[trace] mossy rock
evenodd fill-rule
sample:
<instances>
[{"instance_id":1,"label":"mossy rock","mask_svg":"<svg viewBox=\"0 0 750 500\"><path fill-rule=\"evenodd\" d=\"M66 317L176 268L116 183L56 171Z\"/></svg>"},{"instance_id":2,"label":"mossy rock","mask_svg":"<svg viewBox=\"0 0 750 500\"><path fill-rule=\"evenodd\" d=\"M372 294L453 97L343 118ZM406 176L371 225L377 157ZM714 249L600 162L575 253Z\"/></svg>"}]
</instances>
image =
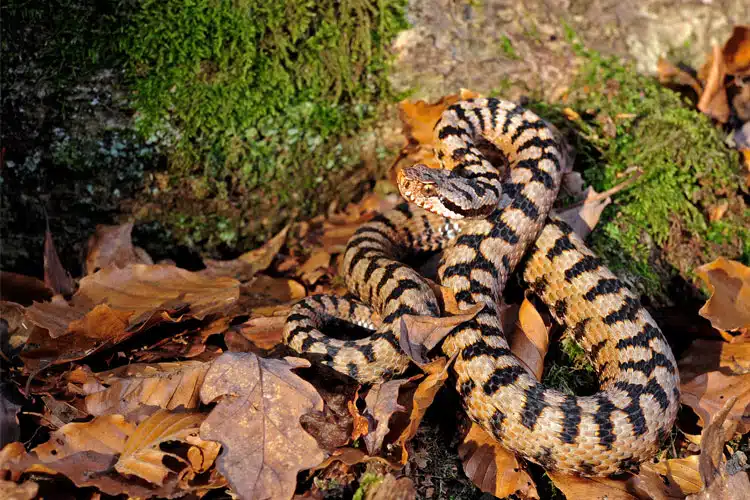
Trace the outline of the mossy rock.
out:
<instances>
[{"instance_id":1,"label":"mossy rock","mask_svg":"<svg viewBox=\"0 0 750 500\"><path fill-rule=\"evenodd\" d=\"M242 249L262 241L297 214L311 215L342 195L352 197L353 186L343 190L341 183L361 166L361 150L378 148L366 127L390 96L385 73L388 63L387 44L404 25L404 0L301 1L296 0L227 2L170 0L141 2L122 47L130 66L138 131L169 151L169 175L153 180L146 195L140 199L139 217L160 220L179 240L211 252L217 249Z\"/></svg>"},{"instance_id":2,"label":"mossy rock","mask_svg":"<svg viewBox=\"0 0 750 500\"><path fill-rule=\"evenodd\" d=\"M611 267L635 281L642 291L657 301L666 300L674 281L693 282L695 267L721 256L750 263L750 211L745 205L742 194L741 167L737 152L724 145L722 132L681 95L663 86L653 78L639 74L628 64L575 45L584 62L578 76L563 103L552 105L536 102L531 107L567 132L576 150L575 167L599 193L609 189L635 175L641 174L632 185L614 196L613 202L605 211L590 241L593 249L603 257ZM717 221L709 215L719 207L727 209Z\"/></svg>"}]
</instances>

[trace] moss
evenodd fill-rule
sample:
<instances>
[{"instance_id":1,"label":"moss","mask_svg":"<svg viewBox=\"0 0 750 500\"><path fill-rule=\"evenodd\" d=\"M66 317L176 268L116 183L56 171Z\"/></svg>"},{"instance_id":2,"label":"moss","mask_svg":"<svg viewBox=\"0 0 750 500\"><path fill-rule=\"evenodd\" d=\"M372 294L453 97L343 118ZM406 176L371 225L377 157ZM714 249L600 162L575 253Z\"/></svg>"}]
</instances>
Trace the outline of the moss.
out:
<instances>
[{"instance_id":1,"label":"moss","mask_svg":"<svg viewBox=\"0 0 750 500\"><path fill-rule=\"evenodd\" d=\"M585 179L599 192L612 188L637 172L642 172L635 184L614 196L614 203L606 209L590 241L591 245L613 267L638 278L643 290L654 297L662 296L675 275L691 280L695 267L720 255L749 262L750 254L750 227L747 208L737 190L740 185L740 166L737 153L724 145L721 132L688 102L650 77L640 75L628 64L575 45L584 62L579 74L564 103L551 105L536 102L532 107L571 134L577 152L575 169L583 172ZM719 221L709 221L709 209L726 202L730 208ZM580 119L568 120L563 112L567 106L580 114Z\"/></svg>"},{"instance_id":2,"label":"moss","mask_svg":"<svg viewBox=\"0 0 750 500\"><path fill-rule=\"evenodd\" d=\"M346 139L361 133L378 111L379 102L390 97L385 73L388 63L387 44L404 25L404 0L361 0L312 2L247 0L231 2L142 1L121 47L129 62L139 131L170 151L170 180L152 200L163 208L157 217L182 240L211 250L220 246L243 247L264 239L297 212L312 213L341 193L337 185L360 161L362 142ZM198 182L202 187L200 195L183 187ZM209 236L215 229L223 234L216 237Z\"/></svg>"},{"instance_id":3,"label":"moss","mask_svg":"<svg viewBox=\"0 0 750 500\"><path fill-rule=\"evenodd\" d=\"M382 482L385 477L371 472L367 472L361 476L359 480L360 486L356 491L353 496L353 500L363 500L367 491L374 486Z\"/></svg>"}]
</instances>

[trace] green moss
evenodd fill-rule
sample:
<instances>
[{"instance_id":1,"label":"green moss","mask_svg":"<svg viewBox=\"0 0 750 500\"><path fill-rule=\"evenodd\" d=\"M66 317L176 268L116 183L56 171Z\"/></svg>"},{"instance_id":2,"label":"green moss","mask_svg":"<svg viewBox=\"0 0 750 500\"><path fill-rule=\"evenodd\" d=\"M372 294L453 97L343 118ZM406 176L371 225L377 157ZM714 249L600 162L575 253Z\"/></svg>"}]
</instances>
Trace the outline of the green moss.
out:
<instances>
[{"instance_id":1,"label":"green moss","mask_svg":"<svg viewBox=\"0 0 750 500\"><path fill-rule=\"evenodd\" d=\"M161 220L188 242L197 244L196 231L203 235L215 229L225 232L222 238L201 239L198 243L210 249L220 242L232 247L248 245L248 238L262 240L296 211L309 214L332 200L325 191L335 192L336 173L350 171L360 160L361 141L347 146L345 138L359 134L377 112L380 101L390 97L385 74L388 63L387 44L404 25L404 0L297 1L293 0L223 2L170 0L141 2L122 47L129 61L139 131L169 151L171 180L168 190L178 197L187 196L198 203L183 210L177 203L167 211L184 212ZM212 216L227 220L232 229L214 227L205 219L206 199L224 201L226 206L211 206ZM204 187L200 197L180 189L187 183L193 184L198 178ZM243 224L243 219L268 216L271 209L276 214L263 224ZM165 206L174 201L161 190L158 201Z\"/></svg>"},{"instance_id":2,"label":"green moss","mask_svg":"<svg viewBox=\"0 0 750 500\"><path fill-rule=\"evenodd\" d=\"M353 496L353 500L360 500L364 499L366 493L369 489L383 481L384 477L380 475L370 472L366 472L361 476L359 480L360 486L356 491Z\"/></svg>"},{"instance_id":3,"label":"green moss","mask_svg":"<svg viewBox=\"0 0 750 500\"><path fill-rule=\"evenodd\" d=\"M741 184L738 154L724 145L721 133L707 117L698 112L678 94L662 86L653 79L639 74L630 65L575 45L584 62L578 77L564 104L548 105L537 103L532 107L562 128L573 132L573 140L577 153L575 169L583 172L585 179L599 192L612 188L637 173L641 174L635 184L614 196L614 203L607 208L590 240L592 247L614 267L640 278L645 291L655 296L664 293L669 280L677 274L690 279L695 267L720 255L747 261L750 256L750 228L748 212L737 190ZM710 222L708 211L721 202L729 203L732 208L720 221ZM562 112L565 107L573 108L582 118L569 121Z\"/></svg>"}]
</instances>

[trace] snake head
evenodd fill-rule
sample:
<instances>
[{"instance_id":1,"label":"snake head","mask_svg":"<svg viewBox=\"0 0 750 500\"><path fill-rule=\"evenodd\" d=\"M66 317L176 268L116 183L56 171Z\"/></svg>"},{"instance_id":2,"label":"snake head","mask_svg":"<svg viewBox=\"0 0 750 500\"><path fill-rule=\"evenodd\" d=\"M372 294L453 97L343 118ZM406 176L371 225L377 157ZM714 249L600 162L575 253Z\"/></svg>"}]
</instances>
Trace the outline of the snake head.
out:
<instances>
[{"instance_id":1,"label":"snake head","mask_svg":"<svg viewBox=\"0 0 750 500\"><path fill-rule=\"evenodd\" d=\"M496 206L488 203L476 194L477 190L470 186L471 180L459 176L450 170L444 169L431 168L423 164L417 164L410 167L405 167L398 172L397 179L398 188L405 199L432 213L451 219L476 218L488 216Z\"/></svg>"}]
</instances>

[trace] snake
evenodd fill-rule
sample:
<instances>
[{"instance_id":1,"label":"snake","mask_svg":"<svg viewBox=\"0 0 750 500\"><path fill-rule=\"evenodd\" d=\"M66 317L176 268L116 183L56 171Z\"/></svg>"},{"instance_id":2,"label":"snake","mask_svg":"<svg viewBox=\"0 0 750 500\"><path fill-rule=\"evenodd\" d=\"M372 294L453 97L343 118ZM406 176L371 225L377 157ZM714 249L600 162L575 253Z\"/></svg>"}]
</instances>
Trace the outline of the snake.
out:
<instances>
[{"instance_id":1,"label":"snake","mask_svg":"<svg viewBox=\"0 0 750 500\"><path fill-rule=\"evenodd\" d=\"M442 352L454 358L455 385L468 416L509 450L550 471L585 476L605 476L638 470L641 463L653 457L669 437L679 406L679 375L673 354L661 330L635 294L624 285L564 222L550 213L560 187L565 160L561 142L542 118L513 102L492 98L476 98L457 102L445 109L434 129L436 155L441 168L416 165L400 170L397 181L402 196L416 208L404 207L382 214L361 227L348 242L343 265L349 291L369 306L351 298L338 298L337 308L330 297L310 296L291 309L283 336L296 352L322 355L322 362L364 383L403 372L409 363L398 349L398 321L404 314L439 316L433 291L421 276L401 261L407 252L429 248L443 250L438 270L439 283L453 291L459 308L479 311L451 329L441 346ZM504 286L520 262L522 282L547 305L552 315L585 352L599 378L600 390L591 396L577 396L549 388L536 379L512 353L498 316ZM369 338L352 341L333 339L318 329L338 318L378 329ZM479 148L482 140L501 152L508 165L504 176Z\"/></svg>"}]
</instances>

